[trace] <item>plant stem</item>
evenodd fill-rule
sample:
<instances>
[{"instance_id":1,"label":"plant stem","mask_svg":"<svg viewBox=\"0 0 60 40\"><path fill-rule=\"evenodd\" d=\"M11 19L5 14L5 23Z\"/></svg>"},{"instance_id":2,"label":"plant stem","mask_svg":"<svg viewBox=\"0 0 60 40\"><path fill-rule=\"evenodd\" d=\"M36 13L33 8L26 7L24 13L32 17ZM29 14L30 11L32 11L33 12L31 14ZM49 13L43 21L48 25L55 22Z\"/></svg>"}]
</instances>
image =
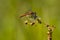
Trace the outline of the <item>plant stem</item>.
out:
<instances>
[{"instance_id":1,"label":"plant stem","mask_svg":"<svg viewBox=\"0 0 60 40\"><path fill-rule=\"evenodd\" d=\"M52 29L50 28L48 28L48 40L52 40Z\"/></svg>"}]
</instances>

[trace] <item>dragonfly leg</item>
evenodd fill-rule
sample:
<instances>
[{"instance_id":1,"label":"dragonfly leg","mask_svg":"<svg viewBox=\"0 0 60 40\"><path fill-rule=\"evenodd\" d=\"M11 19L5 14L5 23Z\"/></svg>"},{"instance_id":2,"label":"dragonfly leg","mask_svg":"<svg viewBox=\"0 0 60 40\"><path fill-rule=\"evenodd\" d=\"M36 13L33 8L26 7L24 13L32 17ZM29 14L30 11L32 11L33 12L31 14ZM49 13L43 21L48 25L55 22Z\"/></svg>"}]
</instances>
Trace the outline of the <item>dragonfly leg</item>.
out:
<instances>
[{"instance_id":1,"label":"dragonfly leg","mask_svg":"<svg viewBox=\"0 0 60 40\"><path fill-rule=\"evenodd\" d=\"M28 24L28 20L27 20L23 23Z\"/></svg>"},{"instance_id":2,"label":"dragonfly leg","mask_svg":"<svg viewBox=\"0 0 60 40\"><path fill-rule=\"evenodd\" d=\"M37 18L38 23L40 23L41 25L42 22L40 18Z\"/></svg>"}]
</instances>

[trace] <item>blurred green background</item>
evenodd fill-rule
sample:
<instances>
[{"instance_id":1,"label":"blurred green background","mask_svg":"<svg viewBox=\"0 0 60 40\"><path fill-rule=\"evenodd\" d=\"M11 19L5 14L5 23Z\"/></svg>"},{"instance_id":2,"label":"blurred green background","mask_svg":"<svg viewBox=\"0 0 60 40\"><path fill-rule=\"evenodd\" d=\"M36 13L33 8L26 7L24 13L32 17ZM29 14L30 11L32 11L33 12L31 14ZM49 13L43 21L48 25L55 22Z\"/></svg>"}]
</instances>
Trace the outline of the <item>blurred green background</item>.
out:
<instances>
[{"instance_id":1,"label":"blurred green background","mask_svg":"<svg viewBox=\"0 0 60 40\"><path fill-rule=\"evenodd\" d=\"M53 33L53 38L52 36L53 40L60 40L60 0L0 0L0 40L47 40L47 27L46 27L42 24L37 23L33 26L27 25L25 25L23 21L25 20L23 18L23 20L19 18L19 16L29 10L31 10L37 12L37 14L40 18L41 16L42 21L43 21L48 24L53 25L57 26L56 27Z\"/></svg>"}]
</instances>

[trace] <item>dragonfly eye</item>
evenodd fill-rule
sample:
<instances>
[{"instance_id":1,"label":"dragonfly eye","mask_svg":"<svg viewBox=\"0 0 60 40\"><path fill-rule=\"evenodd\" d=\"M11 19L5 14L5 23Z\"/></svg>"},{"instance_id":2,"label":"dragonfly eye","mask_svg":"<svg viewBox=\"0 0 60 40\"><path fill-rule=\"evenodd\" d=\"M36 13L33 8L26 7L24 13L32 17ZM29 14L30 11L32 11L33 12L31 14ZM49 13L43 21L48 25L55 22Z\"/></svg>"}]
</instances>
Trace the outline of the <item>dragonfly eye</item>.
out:
<instances>
[{"instance_id":1,"label":"dragonfly eye","mask_svg":"<svg viewBox=\"0 0 60 40\"><path fill-rule=\"evenodd\" d=\"M37 17L35 12L32 12L31 14L31 18L32 18L36 19Z\"/></svg>"}]
</instances>

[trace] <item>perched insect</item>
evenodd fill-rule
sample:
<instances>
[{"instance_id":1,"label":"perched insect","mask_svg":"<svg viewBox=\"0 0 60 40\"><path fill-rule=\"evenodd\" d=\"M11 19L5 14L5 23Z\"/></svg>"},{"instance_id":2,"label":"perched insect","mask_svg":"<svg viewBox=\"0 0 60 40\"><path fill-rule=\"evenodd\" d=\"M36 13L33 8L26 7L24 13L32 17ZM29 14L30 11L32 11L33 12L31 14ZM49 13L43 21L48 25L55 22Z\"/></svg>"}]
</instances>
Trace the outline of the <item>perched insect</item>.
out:
<instances>
[{"instance_id":1,"label":"perched insect","mask_svg":"<svg viewBox=\"0 0 60 40\"><path fill-rule=\"evenodd\" d=\"M36 20L39 21L37 22L41 24L42 23L40 19L39 17L38 19L38 15L37 17L36 12L29 11L24 14L19 17L21 18L25 16L29 17L29 18L31 22L31 23L29 24L34 25ZM25 24L28 24L28 20L27 21L26 19Z\"/></svg>"}]
</instances>

